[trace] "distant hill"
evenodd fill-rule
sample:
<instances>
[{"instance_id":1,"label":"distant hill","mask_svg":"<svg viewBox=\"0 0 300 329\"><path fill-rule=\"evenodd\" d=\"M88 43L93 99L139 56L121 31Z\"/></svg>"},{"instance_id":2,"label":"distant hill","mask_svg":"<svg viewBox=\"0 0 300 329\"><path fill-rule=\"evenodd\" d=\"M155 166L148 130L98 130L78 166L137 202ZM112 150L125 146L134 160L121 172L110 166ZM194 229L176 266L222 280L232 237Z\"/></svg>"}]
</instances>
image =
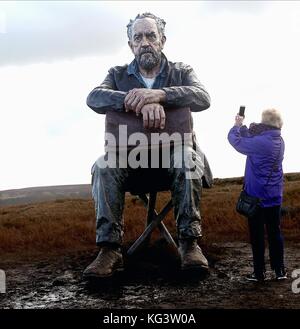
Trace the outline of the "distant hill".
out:
<instances>
[{"instance_id":1,"label":"distant hill","mask_svg":"<svg viewBox=\"0 0 300 329\"><path fill-rule=\"evenodd\" d=\"M66 185L54 186L34 187L19 189L14 189L10 190L0 191L0 206L8 206L37 203L48 201L52 201L64 199L91 199L92 197L90 184L79 184L77 185ZM234 177L232 178L227 178L223 179L215 178L214 181L214 185L219 186L237 185L241 185L243 181L243 177ZM285 182L300 181L300 173L289 173L285 175Z\"/></svg>"},{"instance_id":2,"label":"distant hill","mask_svg":"<svg viewBox=\"0 0 300 329\"><path fill-rule=\"evenodd\" d=\"M79 185L69 185L53 186L35 187L19 189L0 191L0 206L7 206L36 203L47 201L51 201L63 199L89 199L92 197L91 192L91 184L81 184Z\"/></svg>"}]
</instances>

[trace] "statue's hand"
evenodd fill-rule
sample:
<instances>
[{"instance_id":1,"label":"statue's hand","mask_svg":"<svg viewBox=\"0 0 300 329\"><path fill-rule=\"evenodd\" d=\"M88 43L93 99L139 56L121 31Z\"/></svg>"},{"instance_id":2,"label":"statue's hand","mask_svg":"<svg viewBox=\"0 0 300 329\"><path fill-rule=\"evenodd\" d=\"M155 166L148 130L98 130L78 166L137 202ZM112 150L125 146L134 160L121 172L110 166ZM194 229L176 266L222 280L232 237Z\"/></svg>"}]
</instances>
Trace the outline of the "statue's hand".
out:
<instances>
[{"instance_id":1,"label":"statue's hand","mask_svg":"<svg viewBox=\"0 0 300 329\"><path fill-rule=\"evenodd\" d=\"M143 116L143 122L144 128L148 129L151 128L158 128L162 129L165 127L165 123L166 117L164 109L160 104L154 103L152 104L147 104L142 107L141 112Z\"/></svg>"},{"instance_id":2,"label":"statue's hand","mask_svg":"<svg viewBox=\"0 0 300 329\"><path fill-rule=\"evenodd\" d=\"M134 111L138 116L141 111L144 105L148 104L157 103L163 102L165 99L165 93L163 90L155 89L140 88L137 88L130 90L126 96L124 102L126 112L130 111Z\"/></svg>"}]
</instances>

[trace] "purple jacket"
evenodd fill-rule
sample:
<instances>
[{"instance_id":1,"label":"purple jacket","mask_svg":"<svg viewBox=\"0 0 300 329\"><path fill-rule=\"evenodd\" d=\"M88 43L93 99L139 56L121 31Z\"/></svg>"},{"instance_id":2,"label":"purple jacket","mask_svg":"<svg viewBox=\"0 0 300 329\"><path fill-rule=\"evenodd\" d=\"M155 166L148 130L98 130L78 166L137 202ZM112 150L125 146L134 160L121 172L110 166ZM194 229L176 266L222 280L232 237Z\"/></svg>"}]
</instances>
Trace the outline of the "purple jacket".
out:
<instances>
[{"instance_id":1,"label":"purple jacket","mask_svg":"<svg viewBox=\"0 0 300 329\"><path fill-rule=\"evenodd\" d=\"M262 207L270 207L282 204L283 186L283 175L282 164L285 146L282 138L281 137L281 129L273 129L264 131L256 135L251 135L247 127L245 126L239 127L235 126L229 131L228 138L231 145L239 152L247 156L244 182L246 192L250 195L258 197L262 199ZM272 174L270 178L269 177L272 171Z\"/></svg>"}]
</instances>

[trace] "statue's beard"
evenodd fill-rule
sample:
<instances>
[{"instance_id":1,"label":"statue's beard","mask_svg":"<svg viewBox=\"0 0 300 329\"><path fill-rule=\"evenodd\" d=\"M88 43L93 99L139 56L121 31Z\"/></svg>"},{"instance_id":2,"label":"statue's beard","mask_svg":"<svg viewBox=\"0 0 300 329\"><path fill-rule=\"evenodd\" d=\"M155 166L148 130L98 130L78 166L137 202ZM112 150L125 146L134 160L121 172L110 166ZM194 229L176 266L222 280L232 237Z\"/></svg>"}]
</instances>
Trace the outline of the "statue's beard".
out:
<instances>
[{"instance_id":1,"label":"statue's beard","mask_svg":"<svg viewBox=\"0 0 300 329\"><path fill-rule=\"evenodd\" d=\"M151 48L146 48L148 49L143 49L140 54L136 56L136 59L138 63L141 68L147 71L151 71L154 68L160 63L161 59L161 51L156 52Z\"/></svg>"}]
</instances>

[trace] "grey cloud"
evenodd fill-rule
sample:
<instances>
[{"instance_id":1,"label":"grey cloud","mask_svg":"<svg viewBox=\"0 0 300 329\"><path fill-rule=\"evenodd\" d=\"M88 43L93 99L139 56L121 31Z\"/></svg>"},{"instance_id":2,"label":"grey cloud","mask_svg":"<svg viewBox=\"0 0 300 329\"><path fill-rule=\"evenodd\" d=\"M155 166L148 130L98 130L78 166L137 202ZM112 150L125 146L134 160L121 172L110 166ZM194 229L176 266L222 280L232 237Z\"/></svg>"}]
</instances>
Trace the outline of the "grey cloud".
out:
<instances>
[{"instance_id":1,"label":"grey cloud","mask_svg":"<svg viewBox=\"0 0 300 329\"><path fill-rule=\"evenodd\" d=\"M126 41L126 22L117 11L112 12L105 3L95 2L23 2L21 1L11 6L6 6L0 10L6 15L6 33L0 33L0 66L12 64L14 65L31 63L36 62L53 61L59 59L67 59L87 55L108 54L118 50Z\"/></svg>"}]
</instances>

